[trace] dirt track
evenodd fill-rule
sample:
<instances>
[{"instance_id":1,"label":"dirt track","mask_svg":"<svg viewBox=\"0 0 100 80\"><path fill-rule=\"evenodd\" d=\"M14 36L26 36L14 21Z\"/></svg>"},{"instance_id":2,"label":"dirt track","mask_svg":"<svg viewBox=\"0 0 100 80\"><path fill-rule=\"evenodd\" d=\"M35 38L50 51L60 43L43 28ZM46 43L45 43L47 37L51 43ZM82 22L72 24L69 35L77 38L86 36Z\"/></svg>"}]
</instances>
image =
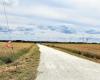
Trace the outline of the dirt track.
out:
<instances>
[{"instance_id":1,"label":"dirt track","mask_svg":"<svg viewBox=\"0 0 100 80\"><path fill-rule=\"evenodd\" d=\"M38 45L40 48L41 55L40 64L38 68L38 72L39 70L36 80L100 80L100 64L92 62L92 61L87 60L79 58L75 56L73 56L69 54L53 49L42 45Z\"/></svg>"}]
</instances>

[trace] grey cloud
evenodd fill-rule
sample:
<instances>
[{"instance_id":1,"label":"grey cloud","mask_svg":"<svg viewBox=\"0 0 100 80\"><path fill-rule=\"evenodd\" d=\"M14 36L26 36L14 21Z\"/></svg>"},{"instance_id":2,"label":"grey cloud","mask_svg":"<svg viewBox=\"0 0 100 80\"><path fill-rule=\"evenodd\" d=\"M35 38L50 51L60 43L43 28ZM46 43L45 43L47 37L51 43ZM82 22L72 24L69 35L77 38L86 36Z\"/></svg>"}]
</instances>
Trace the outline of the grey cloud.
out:
<instances>
[{"instance_id":1,"label":"grey cloud","mask_svg":"<svg viewBox=\"0 0 100 80\"><path fill-rule=\"evenodd\" d=\"M92 30L94 29L86 31L86 33L91 34L100 34L100 31L96 30Z\"/></svg>"}]
</instances>

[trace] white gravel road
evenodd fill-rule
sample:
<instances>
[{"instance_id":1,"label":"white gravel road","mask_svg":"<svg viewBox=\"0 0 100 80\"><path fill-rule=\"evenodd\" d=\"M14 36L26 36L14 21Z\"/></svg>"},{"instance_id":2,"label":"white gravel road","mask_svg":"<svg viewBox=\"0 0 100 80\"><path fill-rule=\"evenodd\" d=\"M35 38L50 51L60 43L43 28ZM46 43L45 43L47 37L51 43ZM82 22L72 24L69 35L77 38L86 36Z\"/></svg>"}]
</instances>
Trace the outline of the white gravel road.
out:
<instances>
[{"instance_id":1,"label":"white gravel road","mask_svg":"<svg viewBox=\"0 0 100 80\"><path fill-rule=\"evenodd\" d=\"M38 45L40 48L41 56L40 63L38 68L38 72L36 80L100 80L100 64L87 60L79 58L75 56L73 56L69 54L56 50L52 48L51 48L41 45L38 44Z\"/></svg>"}]
</instances>

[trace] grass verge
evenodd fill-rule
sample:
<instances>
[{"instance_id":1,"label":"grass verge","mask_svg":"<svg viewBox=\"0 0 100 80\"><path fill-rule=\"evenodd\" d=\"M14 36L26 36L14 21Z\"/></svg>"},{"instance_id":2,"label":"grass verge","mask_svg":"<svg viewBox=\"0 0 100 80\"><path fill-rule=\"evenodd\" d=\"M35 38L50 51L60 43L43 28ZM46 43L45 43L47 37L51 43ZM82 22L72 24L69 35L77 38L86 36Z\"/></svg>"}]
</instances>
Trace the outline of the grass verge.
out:
<instances>
[{"instance_id":1,"label":"grass verge","mask_svg":"<svg viewBox=\"0 0 100 80\"><path fill-rule=\"evenodd\" d=\"M34 80L36 78L37 72L37 68L39 64L40 53L39 50L38 46L34 44L29 50L28 53L26 50L26 54L25 54L10 64L1 65L0 68L0 80ZM21 53L20 55L22 55Z\"/></svg>"},{"instance_id":2,"label":"grass verge","mask_svg":"<svg viewBox=\"0 0 100 80\"><path fill-rule=\"evenodd\" d=\"M61 44L56 45L58 44L56 43L57 44L50 43L48 44L44 44L50 47L52 47L59 50L69 53L69 54L77 56L83 58L96 62L100 63L100 55L95 54L91 52L83 51L73 49L75 48L70 49L72 48L67 48L61 45L62 46L57 46ZM66 45L68 44L63 44ZM75 45L77 45L76 43ZM81 44L80 43L80 45L81 45Z\"/></svg>"},{"instance_id":3,"label":"grass verge","mask_svg":"<svg viewBox=\"0 0 100 80\"><path fill-rule=\"evenodd\" d=\"M32 47L31 45L30 47L26 49L23 49L19 50L16 54L12 54L5 56L1 56L0 58L0 62L1 60L0 64L6 64L11 63L18 59L18 57L19 59L21 55L22 56L28 52Z\"/></svg>"}]
</instances>

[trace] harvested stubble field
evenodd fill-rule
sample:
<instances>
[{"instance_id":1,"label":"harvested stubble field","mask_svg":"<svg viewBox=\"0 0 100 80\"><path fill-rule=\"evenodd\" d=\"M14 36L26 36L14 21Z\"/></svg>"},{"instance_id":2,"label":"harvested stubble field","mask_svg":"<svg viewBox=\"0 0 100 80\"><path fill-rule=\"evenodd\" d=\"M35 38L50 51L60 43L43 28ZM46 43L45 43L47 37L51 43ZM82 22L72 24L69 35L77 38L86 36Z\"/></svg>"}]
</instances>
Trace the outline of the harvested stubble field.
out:
<instances>
[{"instance_id":1,"label":"harvested stubble field","mask_svg":"<svg viewBox=\"0 0 100 80\"><path fill-rule=\"evenodd\" d=\"M5 47L5 44L7 43L1 42L0 43L0 80L34 80L36 78L38 63L39 65L39 60L40 56L39 49L37 45L32 43L19 43L15 42L11 43L13 44L13 50L9 48Z\"/></svg>"},{"instance_id":2,"label":"harvested stubble field","mask_svg":"<svg viewBox=\"0 0 100 80\"><path fill-rule=\"evenodd\" d=\"M100 44L75 44L61 43L49 43L45 45L49 46L54 47L58 49L62 50L66 52L67 51L72 52L70 53L81 57L82 57L86 58L90 60L97 61L95 62L100 62Z\"/></svg>"}]
</instances>

